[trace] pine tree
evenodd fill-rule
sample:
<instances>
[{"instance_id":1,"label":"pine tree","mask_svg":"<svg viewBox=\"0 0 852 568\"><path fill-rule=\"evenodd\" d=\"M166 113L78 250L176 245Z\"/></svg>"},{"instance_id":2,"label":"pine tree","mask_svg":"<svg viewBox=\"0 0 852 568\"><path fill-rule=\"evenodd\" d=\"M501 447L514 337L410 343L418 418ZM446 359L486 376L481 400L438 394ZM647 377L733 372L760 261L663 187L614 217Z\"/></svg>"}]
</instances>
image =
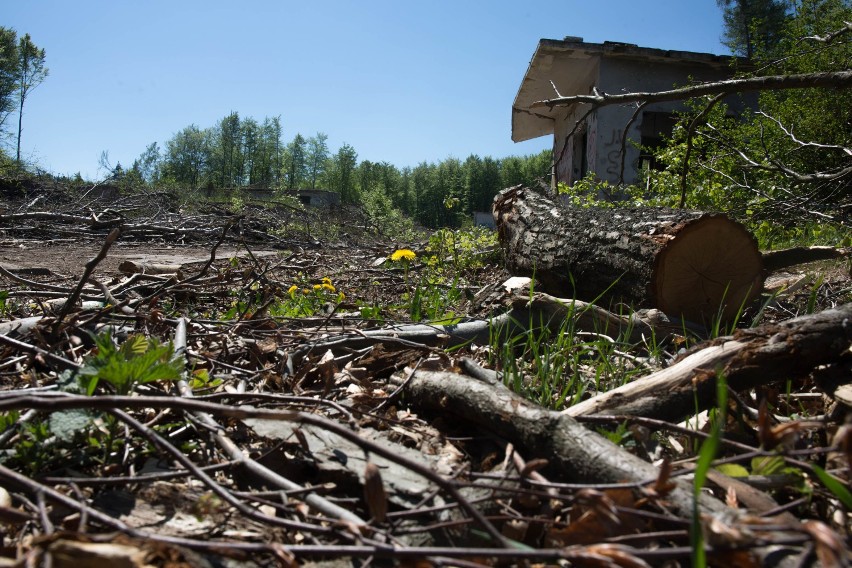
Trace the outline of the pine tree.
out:
<instances>
[{"instance_id":1,"label":"pine tree","mask_svg":"<svg viewBox=\"0 0 852 568\"><path fill-rule=\"evenodd\" d=\"M323 133L318 133L313 137L309 138L307 142L306 170L307 178L310 184L311 189L316 189L317 180L321 178L325 172L329 157L329 151L327 143L328 136Z\"/></svg>"},{"instance_id":2,"label":"pine tree","mask_svg":"<svg viewBox=\"0 0 852 568\"><path fill-rule=\"evenodd\" d=\"M307 142L303 136L297 133L292 142L287 146L286 157L286 180L288 189L298 189L305 180L307 168L306 170L306 151Z\"/></svg>"},{"instance_id":3,"label":"pine tree","mask_svg":"<svg viewBox=\"0 0 852 568\"><path fill-rule=\"evenodd\" d=\"M17 90L17 69L18 65L17 54L17 35L15 30L0 26L0 132L9 115L14 111L16 104L15 94Z\"/></svg>"},{"instance_id":4,"label":"pine tree","mask_svg":"<svg viewBox=\"0 0 852 568\"><path fill-rule=\"evenodd\" d=\"M735 54L752 59L758 51L765 51L776 42L788 16L788 3L783 0L717 0L717 5L723 9L724 30L723 43Z\"/></svg>"}]
</instances>

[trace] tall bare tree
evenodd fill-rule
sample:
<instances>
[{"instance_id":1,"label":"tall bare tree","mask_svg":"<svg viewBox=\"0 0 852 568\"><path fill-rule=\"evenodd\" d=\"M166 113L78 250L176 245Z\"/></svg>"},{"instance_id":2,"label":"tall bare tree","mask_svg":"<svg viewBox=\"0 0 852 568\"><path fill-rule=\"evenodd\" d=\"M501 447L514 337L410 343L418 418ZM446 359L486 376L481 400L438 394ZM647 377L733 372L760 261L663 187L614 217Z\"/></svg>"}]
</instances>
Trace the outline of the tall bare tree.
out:
<instances>
[{"instance_id":1,"label":"tall bare tree","mask_svg":"<svg viewBox=\"0 0 852 568\"><path fill-rule=\"evenodd\" d=\"M18 47L17 86L19 101L19 112L16 159L19 164L21 160L21 143L22 123L24 104L31 91L41 84L48 75L48 69L45 65L45 50L39 48L33 43L29 34L25 34L20 40Z\"/></svg>"}]
</instances>

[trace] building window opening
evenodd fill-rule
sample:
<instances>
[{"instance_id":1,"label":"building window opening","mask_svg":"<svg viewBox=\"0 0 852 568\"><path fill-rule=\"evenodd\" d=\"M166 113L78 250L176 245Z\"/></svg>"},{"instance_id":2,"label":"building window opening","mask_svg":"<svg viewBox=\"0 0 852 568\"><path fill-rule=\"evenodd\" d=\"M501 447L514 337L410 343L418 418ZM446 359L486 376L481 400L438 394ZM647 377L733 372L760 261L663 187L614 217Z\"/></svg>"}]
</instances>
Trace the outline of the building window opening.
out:
<instances>
[{"instance_id":1,"label":"building window opening","mask_svg":"<svg viewBox=\"0 0 852 568\"><path fill-rule=\"evenodd\" d=\"M638 161L638 170L660 170L664 167L655 158L656 151L665 146L666 142L672 135L677 118L673 113L649 111L643 113L642 122L640 126L640 155Z\"/></svg>"}]
</instances>

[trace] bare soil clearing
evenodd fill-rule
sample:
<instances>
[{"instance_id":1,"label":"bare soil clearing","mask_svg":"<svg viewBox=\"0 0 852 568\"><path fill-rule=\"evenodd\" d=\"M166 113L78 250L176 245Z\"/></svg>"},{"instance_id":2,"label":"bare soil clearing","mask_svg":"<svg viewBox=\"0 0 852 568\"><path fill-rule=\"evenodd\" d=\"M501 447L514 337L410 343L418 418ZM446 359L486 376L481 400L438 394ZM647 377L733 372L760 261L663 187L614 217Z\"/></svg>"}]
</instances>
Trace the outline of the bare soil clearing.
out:
<instances>
[{"instance_id":1,"label":"bare soil clearing","mask_svg":"<svg viewBox=\"0 0 852 568\"><path fill-rule=\"evenodd\" d=\"M22 241L0 244L0 266L17 273L42 273L46 270L57 276L72 278L81 274L85 262L96 256L101 247L101 243L92 242L84 245L71 239L67 242L47 241ZM185 246L167 246L143 243L126 243L118 242L111 249L108 255L98 266L98 273L114 276L120 273L118 266L125 260L152 263L191 265L208 262L212 247L195 245ZM217 258L227 259L248 254L231 247L224 247L216 253ZM280 253L270 250L253 250L252 254L258 257L273 256Z\"/></svg>"}]
</instances>

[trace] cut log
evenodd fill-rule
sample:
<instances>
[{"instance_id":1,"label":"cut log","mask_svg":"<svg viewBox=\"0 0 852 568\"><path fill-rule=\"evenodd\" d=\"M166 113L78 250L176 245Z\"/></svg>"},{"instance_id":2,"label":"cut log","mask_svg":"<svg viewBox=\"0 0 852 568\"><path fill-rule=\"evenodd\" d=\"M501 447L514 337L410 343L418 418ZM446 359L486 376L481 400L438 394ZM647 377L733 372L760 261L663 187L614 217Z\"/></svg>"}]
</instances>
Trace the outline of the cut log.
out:
<instances>
[{"instance_id":1,"label":"cut log","mask_svg":"<svg viewBox=\"0 0 852 568\"><path fill-rule=\"evenodd\" d=\"M634 308L656 308L671 316L708 324L721 313L723 319L733 318L741 307L750 303L762 290L764 271L756 240L744 227L723 215L699 211L657 208L612 208L576 207L558 203L528 187L516 186L503 191L494 198L493 212L500 240L510 271L535 277L538 289L559 296L599 302L623 302Z\"/></svg>"}]
</instances>

